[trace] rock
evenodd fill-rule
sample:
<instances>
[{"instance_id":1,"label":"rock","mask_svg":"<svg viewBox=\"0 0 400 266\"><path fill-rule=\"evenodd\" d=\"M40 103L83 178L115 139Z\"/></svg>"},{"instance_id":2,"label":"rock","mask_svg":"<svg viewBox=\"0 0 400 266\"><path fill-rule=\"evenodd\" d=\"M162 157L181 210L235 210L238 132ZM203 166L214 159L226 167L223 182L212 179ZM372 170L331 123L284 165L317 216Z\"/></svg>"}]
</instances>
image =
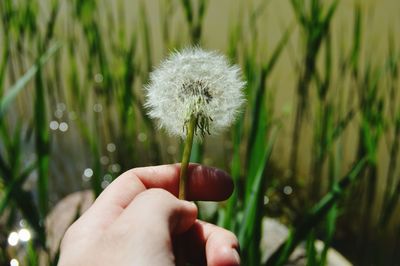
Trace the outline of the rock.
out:
<instances>
[{"instance_id":1,"label":"rock","mask_svg":"<svg viewBox=\"0 0 400 266\"><path fill-rule=\"evenodd\" d=\"M62 199L52 210L49 214L46 219L46 227L47 245L49 249L51 258L53 259L59 248L60 243L64 234L69 226L85 211L89 208L94 201L94 195L90 190L86 190L73 193Z\"/></svg>"},{"instance_id":2,"label":"rock","mask_svg":"<svg viewBox=\"0 0 400 266\"><path fill-rule=\"evenodd\" d=\"M261 249L263 254L262 261L265 263L269 257L273 254L286 239L289 233L289 229L284 225L278 221L274 219L268 218L264 218L263 223L263 234L261 242ZM295 250L290 257L288 263L285 265L292 266L301 266L306 265L306 249L304 244L300 244ZM327 266L348 266L352 264L333 248L329 248L327 255ZM324 244L322 241L318 240L315 243L317 251L320 252L323 250Z\"/></svg>"}]
</instances>

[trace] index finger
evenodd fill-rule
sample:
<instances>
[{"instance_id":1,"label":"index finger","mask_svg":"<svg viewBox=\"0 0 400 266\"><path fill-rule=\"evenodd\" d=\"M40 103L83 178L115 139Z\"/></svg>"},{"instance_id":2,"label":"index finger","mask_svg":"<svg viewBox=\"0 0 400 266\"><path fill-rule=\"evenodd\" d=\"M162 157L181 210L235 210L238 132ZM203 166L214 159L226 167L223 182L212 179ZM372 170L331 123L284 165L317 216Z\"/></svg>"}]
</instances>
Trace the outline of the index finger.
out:
<instances>
[{"instance_id":1,"label":"index finger","mask_svg":"<svg viewBox=\"0 0 400 266\"><path fill-rule=\"evenodd\" d=\"M233 182L230 176L224 171L217 168L208 167L198 164L190 164L188 168L187 201L188 200L219 201L227 199L231 194L233 190ZM173 164L171 165L167 165L148 167L136 168L131 170L143 183L146 188L162 188L177 196L179 188L180 164Z\"/></svg>"},{"instance_id":2,"label":"index finger","mask_svg":"<svg viewBox=\"0 0 400 266\"><path fill-rule=\"evenodd\" d=\"M147 189L154 188L161 188L166 190L176 196L178 195L179 186L180 164L174 164L170 165L166 165L136 168L130 170L122 174L116 179L102 192L93 205L88 211L85 216L91 216L102 217L105 219L95 219L100 222L100 226L106 226L122 213L122 212L138 194ZM220 169L204 166L197 164L190 164L188 168L187 200L219 201L227 199L231 194L233 190L233 184L232 180L228 174Z\"/></svg>"}]
</instances>

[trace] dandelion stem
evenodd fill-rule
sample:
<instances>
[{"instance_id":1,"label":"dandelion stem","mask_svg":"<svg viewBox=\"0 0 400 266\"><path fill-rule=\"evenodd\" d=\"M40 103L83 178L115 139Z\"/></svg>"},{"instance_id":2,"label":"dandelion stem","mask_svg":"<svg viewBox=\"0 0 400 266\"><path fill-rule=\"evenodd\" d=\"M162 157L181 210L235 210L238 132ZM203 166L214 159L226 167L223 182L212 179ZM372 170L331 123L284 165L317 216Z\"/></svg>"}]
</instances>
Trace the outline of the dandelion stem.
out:
<instances>
[{"instance_id":1,"label":"dandelion stem","mask_svg":"<svg viewBox=\"0 0 400 266\"><path fill-rule=\"evenodd\" d=\"M179 199L186 199L186 191L187 175L187 171L190 158L195 130L196 130L197 118L195 115L191 115L191 117L188 123L187 124L186 131L187 133L185 141L182 159L181 164L180 178L179 191Z\"/></svg>"}]
</instances>

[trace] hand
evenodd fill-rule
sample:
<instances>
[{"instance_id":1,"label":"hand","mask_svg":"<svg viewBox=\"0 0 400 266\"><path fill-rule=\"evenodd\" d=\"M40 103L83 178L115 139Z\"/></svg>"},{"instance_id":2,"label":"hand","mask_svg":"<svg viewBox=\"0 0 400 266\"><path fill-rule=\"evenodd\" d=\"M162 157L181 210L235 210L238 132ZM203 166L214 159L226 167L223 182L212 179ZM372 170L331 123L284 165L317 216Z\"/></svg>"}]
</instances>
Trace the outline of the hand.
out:
<instances>
[{"instance_id":1,"label":"hand","mask_svg":"<svg viewBox=\"0 0 400 266\"><path fill-rule=\"evenodd\" d=\"M62 241L59 266L75 265L135 265L164 266L175 265L174 248L181 249L186 256L185 260L195 265L224 266L233 265L241 265L238 253L238 242L234 234L222 228L196 219L197 215L197 209L194 203L177 199L180 169L179 165L165 165L152 167L136 168L126 172L120 176L105 189L89 209L73 224L68 229ZM191 164L188 170L188 181L187 194L189 200L205 200L220 201L229 197L233 189L233 184L228 174L220 170L199 165Z\"/></svg>"}]
</instances>

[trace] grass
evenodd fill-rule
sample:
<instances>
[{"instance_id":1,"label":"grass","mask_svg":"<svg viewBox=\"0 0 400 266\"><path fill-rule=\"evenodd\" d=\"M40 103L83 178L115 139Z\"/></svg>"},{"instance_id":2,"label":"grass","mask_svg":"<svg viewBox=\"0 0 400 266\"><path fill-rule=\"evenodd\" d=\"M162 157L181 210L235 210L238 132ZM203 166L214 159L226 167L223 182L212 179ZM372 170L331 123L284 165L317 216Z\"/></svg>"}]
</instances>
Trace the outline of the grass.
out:
<instances>
[{"instance_id":1,"label":"grass","mask_svg":"<svg viewBox=\"0 0 400 266\"><path fill-rule=\"evenodd\" d=\"M400 240L399 218L400 187L399 170L400 109L398 92L400 48L395 32L379 38L388 47L383 59L366 45L369 27L363 5L354 5L350 38L334 29L344 1L287 0L293 18L286 18L278 34L267 41L262 37L269 28L264 22L274 1L266 1L254 7L245 1L237 3L238 9L230 22L226 45L223 49L232 62L240 64L247 82L246 91L247 105L230 131L221 138L194 144L190 161L220 166L231 173L236 188L231 198L218 206L210 220L234 232L240 240L243 265L284 265L298 244L306 243L307 265L326 265L328 250L332 245L358 265L371 261L378 265L392 265L396 260L396 246ZM45 5L37 0L4 1L0 2L1 27L0 88L0 213L6 223L1 225L0 236L6 238L22 217L34 233L34 239L26 246L12 248L1 242L0 264L8 264L14 250L25 249L26 256L18 257L29 265L36 265L41 253L47 254L44 220L57 199L78 188L89 188L98 196L109 181L131 167L177 162L183 145L175 142L158 129L147 116L143 104L142 88L159 59L171 50L189 45L199 45L212 49L207 21L212 1L202 0L160 0L159 20L154 19L154 11L146 1L135 1L136 10L129 10L124 1L118 1L111 7L103 1L73 1L62 3L56 0L48 0ZM261 239L265 234L261 225L267 215L288 224L290 235L267 261L262 261ZM276 96L280 90L293 91L293 112L281 115L280 101ZM48 128L50 121L65 122L70 126L67 132ZM63 162L73 175L58 177L55 169ZM282 63L295 65L292 75L280 75ZM93 174L89 181L81 181L84 168L92 168ZM325 244L321 253L315 249L315 239L321 239ZM282 77L296 81L289 88L285 87ZM57 258L46 257L47 265L56 265ZM66 105L60 116L54 106ZM291 196L285 194L285 188L293 189ZM286 58L294 48L296 56ZM304 158L309 158L310 164L305 167ZM115 144L115 151L106 147ZM285 150L290 158L285 159Z\"/></svg>"}]
</instances>

